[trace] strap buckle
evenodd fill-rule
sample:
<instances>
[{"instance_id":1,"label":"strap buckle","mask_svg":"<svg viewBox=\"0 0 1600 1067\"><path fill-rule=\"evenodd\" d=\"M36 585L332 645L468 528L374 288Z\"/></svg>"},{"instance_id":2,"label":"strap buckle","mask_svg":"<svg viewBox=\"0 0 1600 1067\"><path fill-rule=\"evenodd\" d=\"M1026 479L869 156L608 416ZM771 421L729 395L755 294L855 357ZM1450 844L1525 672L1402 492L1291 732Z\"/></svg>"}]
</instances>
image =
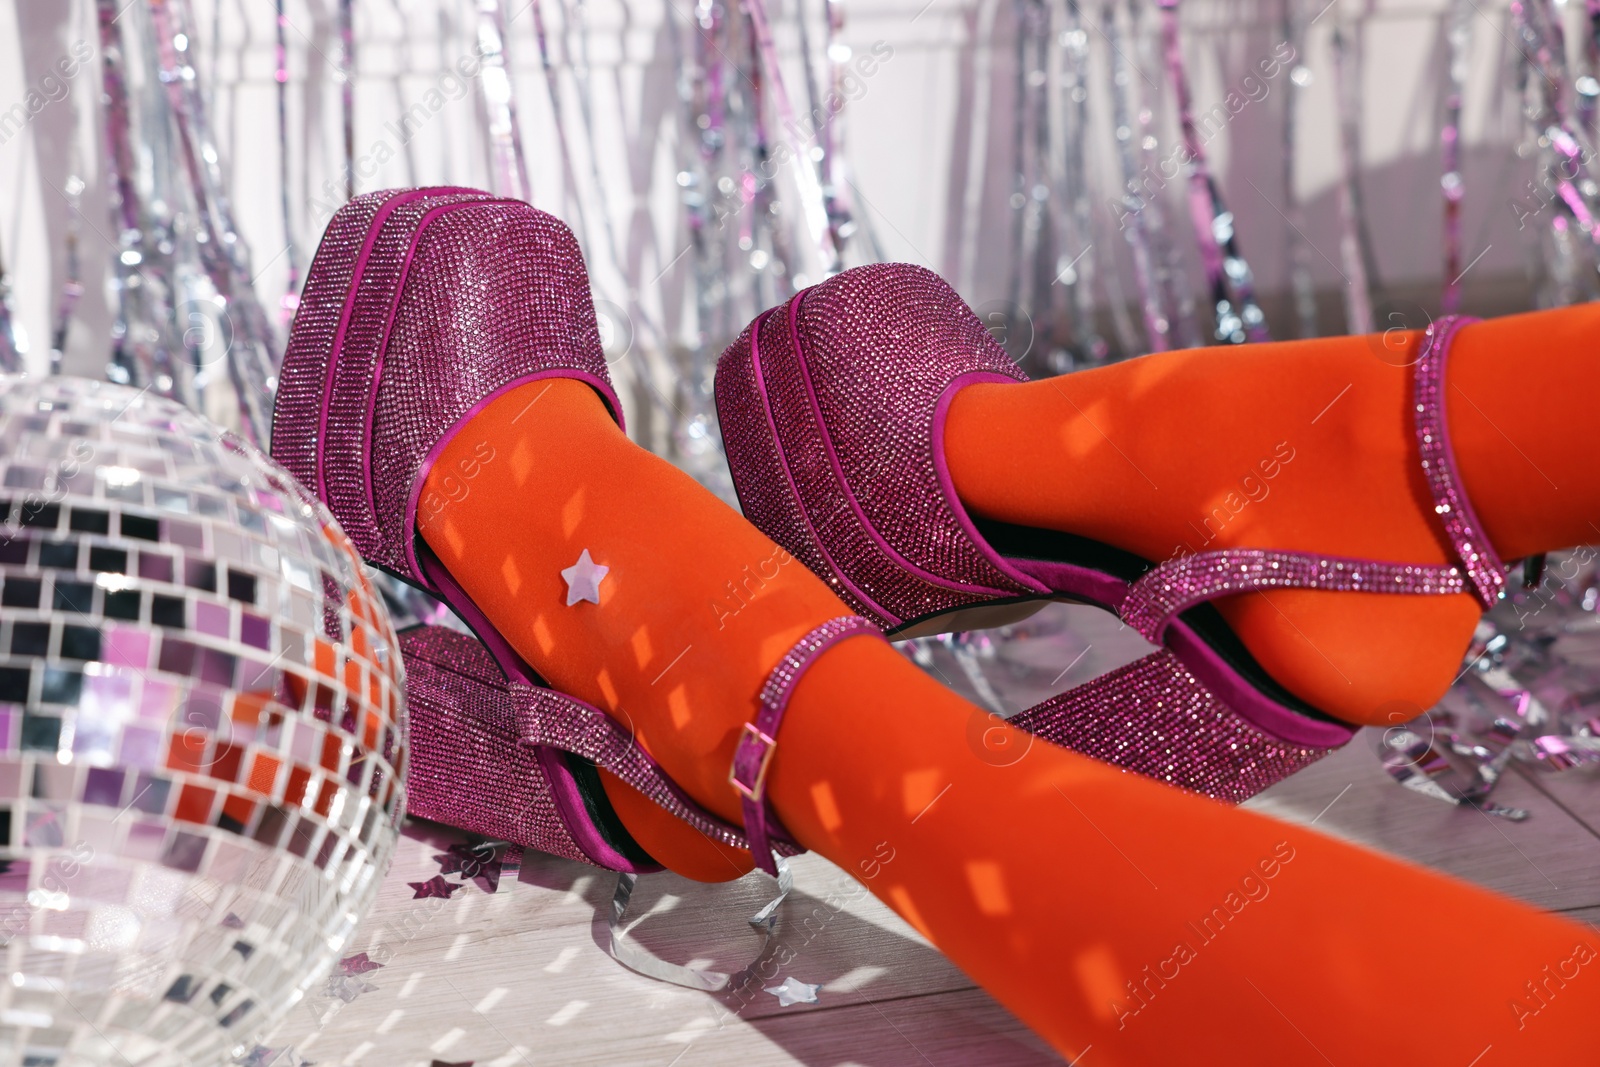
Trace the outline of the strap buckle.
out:
<instances>
[{"instance_id":1,"label":"strap buckle","mask_svg":"<svg viewBox=\"0 0 1600 1067\"><path fill-rule=\"evenodd\" d=\"M762 801L767 776L776 748L776 739L760 729L752 721L744 724L729 774L730 785L746 800L758 804ZM747 765L751 746L759 746L761 750L756 765L753 781L747 781L741 773L741 768Z\"/></svg>"}]
</instances>

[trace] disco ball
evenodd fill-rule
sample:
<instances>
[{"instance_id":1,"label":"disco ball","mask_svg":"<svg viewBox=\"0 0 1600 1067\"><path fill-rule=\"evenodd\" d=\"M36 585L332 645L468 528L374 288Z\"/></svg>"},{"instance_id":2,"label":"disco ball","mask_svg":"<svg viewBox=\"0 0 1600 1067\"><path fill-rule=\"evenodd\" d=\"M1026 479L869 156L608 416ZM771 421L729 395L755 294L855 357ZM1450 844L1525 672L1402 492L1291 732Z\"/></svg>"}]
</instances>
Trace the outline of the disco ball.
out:
<instances>
[{"instance_id":1,"label":"disco ball","mask_svg":"<svg viewBox=\"0 0 1600 1067\"><path fill-rule=\"evenodd\" d=\"M170 401L124 387L82 380L0 379L0 1065L217 1065L248 1049L325 977L371 901L397 840L403 809L404 703L394 630L347 540L323 506L264 454Z\"/></svg>"}]
</instances>

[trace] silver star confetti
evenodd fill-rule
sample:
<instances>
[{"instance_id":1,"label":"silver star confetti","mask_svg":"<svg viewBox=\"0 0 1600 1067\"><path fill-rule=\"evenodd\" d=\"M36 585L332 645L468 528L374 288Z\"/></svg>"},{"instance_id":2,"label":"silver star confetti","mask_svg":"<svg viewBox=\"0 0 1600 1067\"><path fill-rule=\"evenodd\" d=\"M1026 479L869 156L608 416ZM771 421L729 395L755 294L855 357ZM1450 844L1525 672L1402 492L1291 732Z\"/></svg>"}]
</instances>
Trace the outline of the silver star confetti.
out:
<instances>
[{"instance_id":1,"label":"silver star confetti","mask_svg":"<svg viewBox=\"0 0 1600 1067\"><path fill-rule=\"evenodd\" d=\"M330 998L336 997L347 1004L352 1002L363 993L374 991L379 988L358 975L333 975L326 979L325 995Z\"/></svg>"},{"instance_id":2,"label":"silver star confetti","mask_svg":"<svg viewBox=\"0 0 1600 1067\"><path fill-rule=\"evenodd\" d=\"M568 585L566 605L571 606L583 601L589 601L598 605L599 601L599 585L609 572L609 567L595 564L588 550L584 549L576 563L571 567L563 569L561 573Z\"/></svg>"},{"instance_id":3,"label":"silver star confetti","mask_svg":"<svg viewBox=\"0 0 1600 1067\"><path fill-rule=\"evenodd\" d=\"M765 988L764 991L775 996L781 1007L787 1007L797 1003L817 1003L819 993L822 988L821 984L811 984L800 982L790 975L779 985Z\"/></svg>"}]
</instances>

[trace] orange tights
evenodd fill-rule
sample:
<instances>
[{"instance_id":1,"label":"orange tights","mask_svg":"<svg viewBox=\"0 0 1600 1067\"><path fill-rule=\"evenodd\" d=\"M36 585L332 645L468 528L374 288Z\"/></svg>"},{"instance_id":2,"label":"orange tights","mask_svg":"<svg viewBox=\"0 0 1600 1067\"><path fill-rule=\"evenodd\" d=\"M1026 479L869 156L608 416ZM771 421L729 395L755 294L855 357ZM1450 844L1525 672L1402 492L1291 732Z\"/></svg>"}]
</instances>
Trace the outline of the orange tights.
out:
<instances>
[{"instance_id":1,"label":"orange tights","mask_svg":"<svg viewBox=\"0 0 1600 1067\"><path fill-rule=\"evenodd\" d=\"M1080 373L1020 385L980 384L961 390L950 405L945 450L952 478L963 504L982 517L1093 537L1153 560L1228 547L1273 547L1417 563L1451 563L1422 474L1411 422L1411 367L1421 334L1392 334L1167 352ZM1600 305L1590 304L1482 321L1458 332L1446 368L1447 419L1464 486L1497 551L1507 560L1600 539L1600 467L1572 429L1591 423ZM1481 609L1470 596L1428 597L1287 590L1224 598L1217 605L1266 670L1301 698L1350 722L1403 722L1438 701L1456 673Z\"/></svg>"},{"instance_id":2,"label":"orange tights","mask_svg":"<svg viewBox=\"0 0 1600 1067\"><path fill-rule=\"evenodd\" d=\"M850 638L823 655L799 683L780 733L768 798L797 839L853 874L1068 1058L1093 1045L1090 1064L1468 1063L1492 1045L1482 1064L1557 1062L1589 1046L1600 990L1593 932L1487 892L1285 824L1186 794L1039 741L1008 767L985 762L969 728L988 717L927 677L877 638ZM447 446L429 481L476 470L422 534L484 612L551 684L630 720L641 742L700 803L734 821L739 810L726 776L738 728L754 716L757 689L782 652L813 625L846 612L822 583L681 472L629 442L582 383L534 381L492 402ZM1412 965L1394 925L1395 908L1418 910L1432 930L1493 931L1470 948L1472 978ZM705 872L730 858L694 856L615 785L610 791L624 820L658 859ZM585 549L608 571L598 603L567 605L561 574ZM1594 968L1537 1001L1523 983Z\"/></svg>"}]
</instances>

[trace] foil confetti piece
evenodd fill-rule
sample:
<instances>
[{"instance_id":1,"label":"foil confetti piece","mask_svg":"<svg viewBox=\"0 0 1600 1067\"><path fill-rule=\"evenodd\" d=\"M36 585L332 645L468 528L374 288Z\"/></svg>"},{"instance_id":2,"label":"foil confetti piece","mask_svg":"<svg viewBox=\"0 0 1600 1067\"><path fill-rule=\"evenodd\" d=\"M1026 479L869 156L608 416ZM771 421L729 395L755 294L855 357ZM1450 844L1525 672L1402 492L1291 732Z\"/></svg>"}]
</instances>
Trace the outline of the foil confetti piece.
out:
<instances>
[{"instance_id":1,"label":"foil confetti piece","mask_svg":"<svg viewBox=\"0 0 1600 1067\"><path fill-rule=\"evenodd\" d=\"M1461 677L1437 706L1384 733L1378 743L1380 762L1396 783L1439 800L1475 806L1491 814L1520 821L1528 812L1492 803L1490 795L1514 765L1535 773L1559 773L1600 761L1600 616L1600 578L1595 565L1597 549L1587 547L1554 555L1535 588L1517 587L1480 622Z\"/></svg>"},{"instance_id":2,"label":"foil confetti piece","mask_svg":"<svg viewBox=\"0 0 1600 1067\"><path fill-rule=\"evenodd\" d=\"M444 854L435 854L434 860L439 863L441 875L459 874L463 882L475 882L487 895L496 893L503 875L509 872L514 878L520 868L521 848L514 845L484 842L476 844L453 844Z\"/></svg>"},{"instance_id":3,"label":"foil confetti piece","mask_svg":"<svg viewBox=\"0 0 1600 1067\"><path fill-rule=\"evenodd\" d=\"M340 974L346 976L365 974L382 968L384 965L375 961L371 960L367 952L363 951L341 959L337 966Z\"/></svg>"},{"instance_id":4,"label":"foil confetti piece","mask_svg":"<svg viewBox=\"0 0 1600 1067\"><path fill-rule=\"evenodd\" d=\"M341 975L331 975L325 982L324 996L330 999L337 999L345 1004L353 1003L363 993L375 991L379 988L358 975Z\"/></svg>"},{"instance_id":5,"label":"foil confetti piece","mask_svg":"<svg viewBox=\"0 0 1600 1067\"><path fill-rule=\"evenodd\" d=\"M449 899L454 892L462 888L463 884L451 883L441 875L436 875L426 881L418 882L408 882L407 885L414 890L413 899L441 898Z\"/></svg>"},{"instance_id":6,"label":"foil confetti piece","mask_svg":"<svg viewBox=\"0 0 1600 1067\"><path fill-rule=\"evenodd\" d=\"M780 1007L787 1007L797 1004L813 1004L818 1002L818 995L823 985L800 982L791 975L778 985L764 988L764 992L775 996Z\"/></svg>"},{"instance_id":7,"label":"foil confetti piece","mask_svg":"<svg viewBox=\"0 0 1600 1067\"><path fill-rule=\"evenodd\" d=\"M610 902L602 905L596 915L596 929L603 921L608 934L607 952L624 967L650 978L695 990L724 993L737 990L751 981L774 959L781 943L778 939L778 910L793 889L793 873L784 857L773 855L778 872L776 895L747 921L750 926L762 933L762 944L758 954L743 969L733 974L669 963L655 956L631 939L627 914L630 901L638 882L638 875L621 872Z\"/></svg>"}]
</instances>

